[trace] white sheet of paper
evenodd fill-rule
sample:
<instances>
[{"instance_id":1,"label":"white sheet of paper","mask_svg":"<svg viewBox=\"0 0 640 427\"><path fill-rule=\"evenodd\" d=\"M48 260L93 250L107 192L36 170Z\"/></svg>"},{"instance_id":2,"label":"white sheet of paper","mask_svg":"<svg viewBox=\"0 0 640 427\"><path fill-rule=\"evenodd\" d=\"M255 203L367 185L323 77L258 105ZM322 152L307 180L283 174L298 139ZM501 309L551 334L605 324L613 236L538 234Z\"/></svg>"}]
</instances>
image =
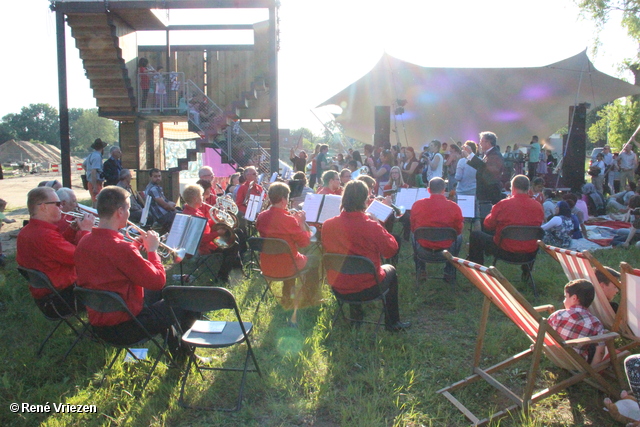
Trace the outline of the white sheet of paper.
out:
<instances>
[{"instance_id":1,"label":"white sheet of paper","mask_svg":"<svg viewBox=\"0 0 640 427\"><path fill-rule=\"evenodd\" d=\"M367 212L373 214L378 220L382 222L386 221L391 214L393 210L392 208L377 200L374 200L369 206L366 211Z\"/></svg>"},{"instance_id":2,"label":"white sheet of paper","mask_svg":"<svg viewBox=\"0 0 640 427\"><path fill-rule=\"evenodd\" d=\"M417 190L416 201L419 200L430 197L430 194L427 188L418 188Z\"/></svg>"},{"instance_id":3,"label":"white sheet of paper","mask_svg":"<svg viewBox=\"0 0 640 427\"><path fill-rule=\"evenodd\" d=\"M323 199L323 195L313 194L307 194L305 198L303 206L303 210L306 215L306 222L317 222L318 217L320 208L322 204Z\"/></svg>"},{"instance_id":4,"label":"white sheet of paper","mask_svg":"<svg viewBox=\"0 0 640 427\"><path fill-rule=\"evenodd\" d=\"M628 273L626 278L627 292L627 320L630 328L636 336L640 336L640 321L639 317L640 313L640 277L629 274Z\"/></svg>"},{"instance_id":5,"label":"white sheet of paper","mask_svg":"<svg viewBox=\"0 0 640 427\"><path fill-rule=\"evenodd\" d=\"M255 221L258 213L262 206L262 201L261 196L257 195L250 195L249 200L247 204L247 208L246 212L245 217L248 221Z\"/></svg>"},{"instance_id":6,"label":"white sheet of paper","mask_svg":"<svg viewBox=\"0 0 640 427\"><path fill-rule=\"evenodd\" d=\"M176 214L171 229L167 238L166 245L171 248L178 248L180 244L181 240L190 218L188 215L180 214Z\"/></svg>"},{"instance_id":7,"label":"white sheet of paper","mask_svg":"<svg viewBox=\"0 0 640 427\"><path fill-rule=\"evenodd\" d=\"M202 218L193 216L195 217L190 217L190 220L187 226L185 231L181 242L179 248L184 248L187 254L191 255L195 255L198 249L199 244L205 229L207 222L206 218Z\"/></svg>"},{"instance_id":8,"label":"white sheet of paper","mask_svg":"<svg viewBox=\"0 0 640 427\"><path fill-rule=\"evenodd\" d=\"M325 195L324 200L320 214L318 218L318 223L324 223L328 219L332 218L340 214L340 209L342 198L341 196L333 195Z\"/></svg>"},{"instance_id":9,"label":"white sheet of paper","mask_svg":"<svg viewBox=\"0 0 640 427\"><path fill-rule=\"evenodd\" d=\"M406 210L410 210L415 202L418 191L418 188L403 188L396 194L395 205L404 207Z\"/></svg>"},{"instance_id":10,"label":"white sheet of paper","mask_svg":"<svg viewBox=\"0 0 640 427\"><path fill-rule=\"evenodd\" d=\"M222 333L226 325L227 321L210 321L196 320L190 329L195 332L206 333Z\"/></svg>"},{"instance_id":11,"label":"white sheet of paper","mask_svg":"<svg viewBox=\"0 0 640 427\"><path fill-rule=\"evenodd\" d=\"M457 203L460 208L461 208L462 212L464 218L475 218L475 196L471 195L457 195L458 202Z\"/></svg>"},{"instance_id":12,"label":"white sheet of paper","mask_svg":"<svg viewBox=\"0 0 640 427\"><path fill-rule=\"evenodd\" d=\"M147 348L131 348L129 349L139 360L143 360L147 358L148 350ZM125 352L125 355L124 362L130 363L134 363L138 361L134 357L133 358L129 352Z\"/></svg>"}]
</instances>

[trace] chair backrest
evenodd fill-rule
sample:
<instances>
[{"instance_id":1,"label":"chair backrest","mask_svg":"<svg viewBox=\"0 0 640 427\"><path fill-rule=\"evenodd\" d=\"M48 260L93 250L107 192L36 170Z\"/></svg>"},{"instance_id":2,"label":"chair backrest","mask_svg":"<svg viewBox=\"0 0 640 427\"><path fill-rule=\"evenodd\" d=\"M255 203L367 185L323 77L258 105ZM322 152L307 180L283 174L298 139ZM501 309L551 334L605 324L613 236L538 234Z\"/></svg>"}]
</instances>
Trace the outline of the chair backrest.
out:
<instances>
[{"instance_id":1,"label":"chair backrest","mask_svg":"<svg viewBox=\"0 0 640 427\"><path fill-rule=\"evenodd\" d=\"M247 242L251 250L265 254L274 255L287 254L291 254L291 250L287 242L282 239L271 238L255 237L251 237Z\"/></svg>"},{"instance_id":2,"label":"chair backrest","mask_svg":"<svg viewBox=\"0 0 640 427\"><path fill-rule=\"evenodd\" d=\"M539 242L539 246L560 264L568 280L584 279L590 281L594 286L595 294L595 298L589 309L595 316L599 318L607 329L612 330L616 316L599 282L595 273L596 268L603 272L616 286L621 287L617 279L604 269L600 263L587 251L579 252L555 247Z\"/></svg>"},{"instance_id":3,"label":"chair backrest","mask_svg":"<svg viewBox=\"0 0 640 427\"><path fill-rule=\"evenodd\" d=\"M446 250L443 255L473 284L522 331L523 331L532 342L536 343L542 317L532 306L495 267L487 267L451 256ZM581 357L577 353L573 354L568 353L562 346L563 338L554 330L550 327L545 334L544 341L544 348L547 355L555 364L566 369L584 370L581 365L574 356Z\"/></svg>"},{"instance_id":4,"label":"chair backrest","mask_svg":"<svg viewBox=\"0 0 640 427\"><path fill-rule=\"evenodd\" d=\"M149 214L151 205L151 195L147 195L145 199L145 203L142 212L141 216L140 223L142 226L146 226L147 224Z\"/></svg>"},{"instance_id":5,"label":"chair backrest","mask_svg":"<svg viewBox=\"0 0 640 427\"><path fill-rule=\"evenodd\" d=\"M361 256L341 254L331 253L325 253L323 256L324 269L336 271L342 274L351 275L370 274L377 278L376 269L372 261L368 258Z\"/></svg>"},{"instance_id":6,"label":"chair backrest","mask_svg":"<svg viewBox=\"0 0 640 427\"><path fill-rule=\"evenodd\" d=\"M167 304L172 307L190 311L204 313L215 310L228 309L237 309L236 301L232 293L228 289L217 287L189 286L168 286L163 289L163 297Z\"/></svg>"},{"instance_id":7,"label":"chair backrest","mask_svg":"<svg viewBox=\"0 0 640 427\"><path fill-rule=\"evenodd\" d=\"M29 283L32 288L45 289L56 291L47 275L40 271L26 268L19 266L18 265L17 269L21 274Z\"/></svg>"},{"instance_id":8,"label":"chair backrest","mask_svg":"<svg viewBox=\"0 0 640 427\"><path fill-rule=\"evenodd\" d=\"M629 264L622 262L620 265L621 271L622 293L620 306L617 313L625 318L621 323L627 325L631 331L636 337L640 337L640 270L632 268Z\"/></svg>"},{"instance_id":9,"label":"chair backrest","mask_svg":"<svg viewBox=\"0 0 640 427\"><path fill-rule=\"evenodd\" d=\"M426 240L434 242L457 240L457 233L455 229L448 227L418 227L414 232L414 236L415 240Z\"/></svg>"},{"instance_id":10,"label":"chair backrest","mask_svg":"<svg viewBox=\"0 0 640 427\"><path fill-rule=\"evenodd\" d=\"M89 308L95 311L103 313L121 312L128 313L133 318L135 318L128 308L124 300L116 292L105 291L76 287L74 291L76 298Z\"/></svg>"},{"instance_id":11,"label":"chair backrest","mask_svg":"<svg viewBox=\"0 0 640 427\"><path fill-rule=\"evenodd\" d=\"M504 227L500 233L498 244L498 247L503 239L507 239L519 241L534 241L541 240L544 236L544 231L541 227L537 226L526 226L515 225Z\"/></svg>"}]
</instances>

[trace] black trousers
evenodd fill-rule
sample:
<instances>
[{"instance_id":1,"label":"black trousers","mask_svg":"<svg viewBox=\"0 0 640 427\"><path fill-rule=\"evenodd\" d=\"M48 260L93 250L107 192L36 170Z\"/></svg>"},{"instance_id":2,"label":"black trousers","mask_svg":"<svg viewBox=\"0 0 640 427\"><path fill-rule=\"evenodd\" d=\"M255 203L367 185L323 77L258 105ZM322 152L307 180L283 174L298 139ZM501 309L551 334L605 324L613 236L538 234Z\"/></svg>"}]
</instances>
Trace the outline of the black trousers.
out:
<instances>
[{"instance_id":1,"label":"black trousers","mask_svg":"<svg viewBox=\"0 0 640 427\"><path fill-rule=\"evenodd\" d=\"M400 320L398 302L398 281L395 268L391 265L383 265L382 267L386 274L385 278L380 285L382 291L389 290L386 296L386 303L387 309L385 313L385 323L390 326L396 323ZM334 291L339 298L346 301L365 301L377 298L380 294L378 286L374 286L355 293L344 294ZM352 319L358 320L363 318L362 306L359 304L350 304L350 315Z\"/></svg>"},{"instance_id":2,"label":"black trousers","mask_svg":"<svg viewBox=\"0 0 640 427\"><path fill-rule=\"evenodd\" d=\"M85 309L83 305L79 303L77 303L73 292L75 285L72 285L58 292L60 298L52 293L42 298L35 300L35 303L45 316L53 318L62 318L74 313L83 312Z\"/></svg>"}]
</instances>

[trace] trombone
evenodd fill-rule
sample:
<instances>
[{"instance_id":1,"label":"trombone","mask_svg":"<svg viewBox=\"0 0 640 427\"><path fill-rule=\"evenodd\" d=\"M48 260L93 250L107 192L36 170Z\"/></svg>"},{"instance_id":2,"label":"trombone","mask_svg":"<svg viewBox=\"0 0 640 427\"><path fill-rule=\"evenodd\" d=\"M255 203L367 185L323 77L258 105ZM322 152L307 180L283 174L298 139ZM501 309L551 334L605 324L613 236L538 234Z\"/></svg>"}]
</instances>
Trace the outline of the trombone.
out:
<instances>
[{"instance_id":1,"label":"trombone","mask_svg":"<svg viewBox=\"0 0 640 427\"><path fill-rule=\"evenodd\" d=\"M179 263L183 260L186 254L186 248L177 248L175 249L170 247L161 241L159 241L159 247L157 251L158 255L164 258L168 258L169 256L174 255L175 262ZM127 221L127 226L121 231L127 239L132 242L140 242L139 238L143 233L147 234L144 230L130 221ZM133 235L134 230L138 235Z\"/></svg>"}]
</instances>

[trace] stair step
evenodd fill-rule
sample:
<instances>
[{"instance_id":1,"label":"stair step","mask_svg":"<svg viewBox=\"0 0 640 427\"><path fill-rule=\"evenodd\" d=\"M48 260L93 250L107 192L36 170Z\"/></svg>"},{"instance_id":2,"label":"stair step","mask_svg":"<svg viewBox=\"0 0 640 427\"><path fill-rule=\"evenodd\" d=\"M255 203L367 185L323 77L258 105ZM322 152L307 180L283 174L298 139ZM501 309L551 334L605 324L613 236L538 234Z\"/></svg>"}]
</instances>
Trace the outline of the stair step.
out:
<instances>
[{"instance_id":1,"label":"stair step","mask_svg":"<svg viewBox=\"0 0 640 427\"><path fill-rule=\"evenodd\" d=\"M257 98L257 91L254 89L251 90L242 92L242 97L247 100L256 100Z\"/></svg>"},{"instance_id":2,"label":"stair step","mask_svg":"<svg viewBox=\"0 0 640 427\"><path fill-rule=\"evenodd\" d=\"M198 149L187 149L186 152L187 152L187 156L186 158L190 161L197 161L197 159Z\"/></svg>"},{"instance_id":3,"label":"stair step","mask_svg":"<svg viewBox=\"0 0 640 427\"><path fill-rule=\"evenodd\" d=\"M111 26L101 25L103 26L79 27L71 27L72 35L75 38L79 38L106 37L113 37L113 32Z\"/></svg>"},{"instance_id":4,"label":"stair step","mask_svg":"<svg viewBox=\"0 0 640 427\"><path fill-rule=\"evenodd\" d=\"M79 38L75 38L76 43L76 47L81 50L86 49L114 49L114 47L118 47L114 39L110 36L104 36L106 37Z\"/></svg>"},{"instance_id":5,"label":"stair step","mask_svg":"<svg viewBox=\"0 0 640 427\"><path fill-rule=\"evenodd\" d=\"M79 51L79 55L82 60L101 60L118 61L122 61L121 57L120 57L116 51L116 48L112 46L111 49L85 49Z\"/></svg>"},{"instance_id":6,"label":"stair step","mask_svg":"<svg viewBox=\"0 0 640 427\"><path fill-rule=\"evenodd\" d=\"M101 61L89 60L84 61L84 67L86 72L90 72L99 75L102 73L108 74L113 72L115 70L121 70L126 69L124 62L119 58L105 58Z\"/></svg>"},{"instance_id":7,"label":"stair step","mask_svg":"<svg viewBox=\"0 0 640 427\"><path fill-rule=\"evenodd\" d=\"M101 80L106 80L121 79L128 76L127 69L119 66L113 66L115 67L101 69L92 67L93 68L85 68L85 74L88 78L92 79Z\"/></svg>"},{"instance_id":8,"label":"stair step","mask_svg":"<svg viewBox=\"0 0 640 427\"><path fill-rule=\"evenodd\" d=\"M99 107L105 108L128 109L135 107L135 105L132 105L130 98L110 98L106 97L104 98L96 98L96 102Z\"/></svg>"},{"instance_id":9,"label":"stair step","mask_svg":"<svg viewBox=\"0 0 640 427\"><path fill-rule=\"evenodd\" d=\"M99 98L127 98L128 101L130 95L126 87L113 87L111 88L94 88L93 91L94 97Z\"/></svg>"},{"instance_id":10,"label":"stair step","mask_svg":"<svg viewBox=\"0 0 640 427\"><path fill-rule=\"evenodd\" d=\"M91 28L100 27L108 27L108 23L107 16L103 13L94 13L92 14L71 14L67 15L67 22L70 27L80 28L85 27Z\"/></svg>"},{"instance_id":11,"label":"stair step","mask_svg":"<svg viewBox=\"0 0 640 427\"><path fill-rule=\"evenodd\" d=\"M266 91L266 83L265 79L260 78L253 81L251 85L251 88L256 90L259 91Z\"/></svg>"},{"instance_id":12,"label":"stair step","mask_svg":"<svg viewBox=\"0 0 640 427\"><path fill-rule=\"evenodd\" d=\"M241 109L247 109L249 106L249 102L247 99L243 99L241 100L237 100L232 102L231 104L232 108Z\"/></svg>"},{"instance_id":13,"label":"stair step","mask_svg":"<svg viewBox=\"0 0 640 427\"><path fill-rule=\"evenodd\" d=\"M90 79L90 87L93 89L109 89L116 88L126 90L131 86L125 83L126 80L128 83L128 79L120 78L119 79L115 78L106 79L104 78L97 79L90 76L86 76Z\"/></svg>"}]
</instances>

